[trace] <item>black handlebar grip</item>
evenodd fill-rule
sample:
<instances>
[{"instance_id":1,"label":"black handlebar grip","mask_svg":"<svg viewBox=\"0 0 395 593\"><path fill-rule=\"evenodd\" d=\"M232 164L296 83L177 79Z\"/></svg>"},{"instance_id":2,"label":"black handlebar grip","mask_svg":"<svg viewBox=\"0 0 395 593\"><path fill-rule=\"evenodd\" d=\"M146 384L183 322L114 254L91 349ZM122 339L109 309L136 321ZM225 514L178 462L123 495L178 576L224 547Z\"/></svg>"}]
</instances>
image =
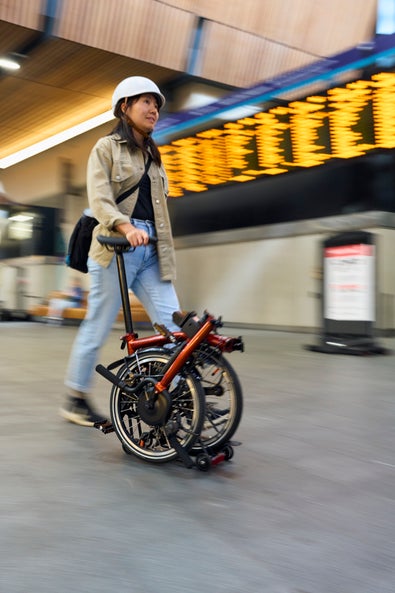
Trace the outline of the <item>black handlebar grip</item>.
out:
<instances>
[{"instance_id":1,"label":"black handlebar grip","mask_svg":"<svg viewBox=\"0 0 395 593\"><path fill-rule=\"evenodd\" d=\"M105 245L109 247L113 247L130 248L131 246L128 240L124 237L109 236L97 235L97 239L101 245ZM153 244L157 243L157 237L149 237L149 243Z\"/></svg>"}]
</instances>

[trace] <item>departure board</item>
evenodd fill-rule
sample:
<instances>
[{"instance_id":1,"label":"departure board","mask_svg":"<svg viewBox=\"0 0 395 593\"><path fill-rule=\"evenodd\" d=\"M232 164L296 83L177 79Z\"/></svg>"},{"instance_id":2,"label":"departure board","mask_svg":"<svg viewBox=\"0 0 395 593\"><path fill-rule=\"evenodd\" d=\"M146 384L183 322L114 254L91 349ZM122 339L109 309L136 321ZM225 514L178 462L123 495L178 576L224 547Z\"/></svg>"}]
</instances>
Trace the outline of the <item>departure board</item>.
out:
<instances>
[{"instance_id":1,"label":"departure board","mask_svg":"<svg viewBox=\"0 0 395 593\"><path fill-rule=\"evenodd\" d=\"M328 90L324 93L310 96L234 121L230 121L221 126L204 130L193 135L174 140L168 144L159 147L169 177L170 197L181 197L190 192L202 192L228 183L242 183L295 170L323 165L331 159L348 159L361 156L375 149L395 149L395 72L382 72L373 75L368 79L362 79Z\"/></svg>"}]
</instances>

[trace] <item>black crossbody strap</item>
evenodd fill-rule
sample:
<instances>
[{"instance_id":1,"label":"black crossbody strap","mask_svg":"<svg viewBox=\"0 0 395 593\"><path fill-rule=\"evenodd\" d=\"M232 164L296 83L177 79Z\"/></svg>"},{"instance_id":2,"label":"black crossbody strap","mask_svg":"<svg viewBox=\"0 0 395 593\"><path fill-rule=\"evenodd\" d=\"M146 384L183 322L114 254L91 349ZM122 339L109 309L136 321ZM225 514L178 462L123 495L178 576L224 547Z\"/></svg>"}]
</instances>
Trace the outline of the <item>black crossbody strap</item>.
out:
<instances>
[{"instance_id":1,"label":"black crossbody strap","mask_svg":"<svg viewBox=\"0 0 395 593\"><path fill-rule=\"evenodd\" d=\"M144 172L141 178L137 184L128 190L121 194L116 198L116 204L120 204L123 200L130 196L133 192L137 190L141 183L143 179L147 174L152 161L152 159L151 155L148 155L148 158L146 163Z\"/></svg>"}]
</instances>

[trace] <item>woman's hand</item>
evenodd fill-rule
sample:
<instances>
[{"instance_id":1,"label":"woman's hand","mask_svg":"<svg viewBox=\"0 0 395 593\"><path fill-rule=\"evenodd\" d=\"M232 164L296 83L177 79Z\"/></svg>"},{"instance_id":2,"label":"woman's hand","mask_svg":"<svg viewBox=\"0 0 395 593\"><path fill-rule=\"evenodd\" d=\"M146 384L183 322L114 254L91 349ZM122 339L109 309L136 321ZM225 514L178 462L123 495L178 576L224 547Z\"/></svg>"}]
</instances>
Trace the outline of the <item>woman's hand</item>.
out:
<instances>
[{"instance_id":1,"label":"woman's hand","mask_svg":"<svg viewBox=\"0 0 395 593\"><path fill-rule=\"evenodd\" d=\"M149 240L149 234L144 230L136 227L130 223L123 223L115 227L117 231L124 235L132 247L136 247L148 244Z\"/></svg>"},{"instance_id":2,"label":"woman's hand","mask_svg":"<svg viewBox=\"0 0 395 593\"><path fill-rule=\"evenodd\" d=\"M149 240L149 235L145 230L134 227L132 227L126 232L125 237L129 242L131 246L136 247L148 244Z\"/></svg>"}]
</instances>

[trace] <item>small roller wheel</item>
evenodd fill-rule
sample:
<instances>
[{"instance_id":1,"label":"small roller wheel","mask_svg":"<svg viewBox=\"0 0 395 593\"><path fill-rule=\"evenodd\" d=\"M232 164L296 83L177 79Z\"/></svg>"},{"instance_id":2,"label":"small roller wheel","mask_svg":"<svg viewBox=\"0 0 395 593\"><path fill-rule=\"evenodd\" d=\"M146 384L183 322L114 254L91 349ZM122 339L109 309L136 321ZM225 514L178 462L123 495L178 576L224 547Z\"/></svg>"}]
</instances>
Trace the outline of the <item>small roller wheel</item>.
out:
<instances>
[{"instance_id":1,"label":"small roller wheel","mask_svg":"<svg viewBox=\"0 0 395 593\"><path fill-rule=\"evenodd\" d=\"M225 456L225 460L229 461L233 457L234 453L233 447L230 445L226 445L223 450L223 452Z\"/></svg>"},{"instance_id":2,"label":"small roller wheel","mask_svg":"<svg viewBox=\"0 0 395 593\"><path fill-rule=\"evenodd\" d=\"M196 464L197 468L201 471L207 472L210 468L211 464L210 458L207 454L203 453L200 453L196 458Z\"/></svg>"}]
</instances>

